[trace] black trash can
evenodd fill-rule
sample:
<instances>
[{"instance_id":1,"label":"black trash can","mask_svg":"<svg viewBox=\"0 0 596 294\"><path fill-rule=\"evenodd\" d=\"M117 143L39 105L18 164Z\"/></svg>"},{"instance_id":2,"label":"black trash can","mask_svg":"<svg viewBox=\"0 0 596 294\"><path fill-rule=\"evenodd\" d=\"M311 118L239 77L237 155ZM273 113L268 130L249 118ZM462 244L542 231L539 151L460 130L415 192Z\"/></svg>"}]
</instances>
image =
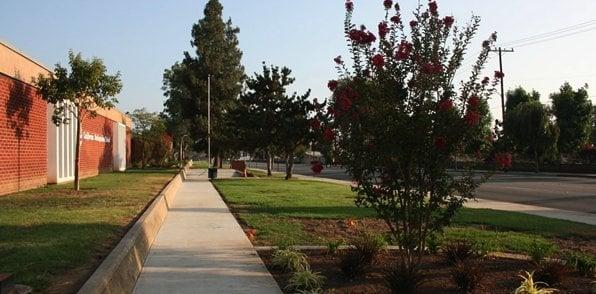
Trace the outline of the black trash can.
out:
<instances>
[{"instance_id":1,"label":"black trash can","mask_svg":"<svg viewBox=\"0 0 596 294\"><path fill-rule=\"evenodd\" d=\"M208 178L211 179L216 179L217 177L217 168L215 167L212 167L208 168Z\"/></svg>"}]
</instances>

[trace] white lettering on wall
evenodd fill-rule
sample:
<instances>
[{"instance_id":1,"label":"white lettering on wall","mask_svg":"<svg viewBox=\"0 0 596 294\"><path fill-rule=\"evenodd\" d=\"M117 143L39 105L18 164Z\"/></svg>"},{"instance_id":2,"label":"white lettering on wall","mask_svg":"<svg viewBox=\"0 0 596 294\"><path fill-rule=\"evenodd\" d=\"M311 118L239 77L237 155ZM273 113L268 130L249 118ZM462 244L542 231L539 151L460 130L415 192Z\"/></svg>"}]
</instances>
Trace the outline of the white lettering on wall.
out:
<instances>
[{"instance_id":1,"label":"white lettering on wall","mask_svg":"<svg viewBox=\"0 0 596 294\"><path fill-rule=\"evenodd\" d=\"M111 138L107 136L104 136L96 134L92 134L87 132L83 132L81 136L82 141L83 140L100 142L105 143L109 143L111 142Z\"/></svg>"}]
</instances>

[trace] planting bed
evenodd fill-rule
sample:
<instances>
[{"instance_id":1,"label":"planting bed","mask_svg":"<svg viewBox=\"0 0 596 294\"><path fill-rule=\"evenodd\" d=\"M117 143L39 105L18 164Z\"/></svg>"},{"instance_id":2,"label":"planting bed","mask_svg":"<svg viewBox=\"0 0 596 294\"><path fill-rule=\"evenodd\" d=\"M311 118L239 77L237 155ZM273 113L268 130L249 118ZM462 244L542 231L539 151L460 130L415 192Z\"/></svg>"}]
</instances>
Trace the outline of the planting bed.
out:
<instances>
[{"instance_id":1,"label":"planting bed","mask_svg":"<svg viewBox=\"0 0 596 294\"><path fill-rule=\"evenodd\" d=\"M329 254L325 251L306 251L311 269L316 272L320 272L326 278L324 290L334 290L334 293L391 293L384 283L384 272L398 260L391 252L386 252L379 255L376 261L368 270L365 276L352 280L348 280L344 278L338 266L340 252L336 254ZM477 260L480 264L482 271L481 287L472 293L512 293L519 285L521 281L520 275L524 270L532 272L536 268L530 261L489 257L485 257ZM416 293L457 293L456 287L449 274L454 267L438 256L428 256L423 258L421 269L425 280ZM590 293L592 280L581 276L576 273L572 273L562 284L552 286L566 293ZM286 289L291 274L283 272L272 266L272 251L261 251L259 254L284 292L289 293L294 293Z\"/></svg>"}]
</instances>

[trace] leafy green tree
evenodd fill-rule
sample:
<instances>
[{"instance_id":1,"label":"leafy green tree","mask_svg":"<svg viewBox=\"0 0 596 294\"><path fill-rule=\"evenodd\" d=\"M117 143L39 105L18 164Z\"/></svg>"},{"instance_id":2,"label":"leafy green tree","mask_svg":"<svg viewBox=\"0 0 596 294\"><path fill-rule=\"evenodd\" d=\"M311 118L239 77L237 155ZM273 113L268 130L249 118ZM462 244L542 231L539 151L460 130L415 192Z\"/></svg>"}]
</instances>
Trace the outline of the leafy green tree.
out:
<instances>
[{"instance_id":1,"label":"leafy green tree","mask_svg":"<svg viewBox=\"0 0 596 294\"><path fill-rule=\"evenodd\" d=\"M545 106L536 100L519 104L514 109L507 112L505 123L505 128L509 131L509 135L518 151L527 155L534 159L537 173L540 169L540 163L547 157L552 157L556 154L557 150L558 130L552 121L549 113Z\"/></svg>"},{"instance_id":2,"label":"leafy green tree","mask_svg":"<svg viewBox=\"0 0 596 294\"><path fill-rule=\"evenodd\" d=\"M596 144L596 105L593 106L592 115L592 125L591 138L591 142L592 144Z\"/></svg>"},{"instance_id":3,"label":"leafy green tree","mask_svg":"<svg viewBox=\"0 0 596 294\"><path fill-rule=\"evenodd\" d=\"M297 152L302 149L312 141L315 135L311 126L311 121L310 117L317 108L316 102L311 101L308 99L310 95L310 89L305 94L301 95L294 94L285 97L281 104L279 113L280 117L279 126L279 130L277 136L279 143L279 147L286 159L286 173L285 180L292 179L294 160Z\"/></svg>"},{"instance_id":4,"label":"leafy green tree","mask_svg":"<svg viewBox=\"0 0 596 294\"><path fill-rule=\"evenodd\" d=\"M142 169L151 161L155 161L158 165L163 165L169 149L165 140L168 135L166 129L166 121L157 113L147 111L146 108L134 110L131 115L131 118L133 122L133 138L138 146L134 151L139 153L133 157L138 160Z\"/></svg>"},{"instance_id":5,"label":"leafy green tree","mask_svg":"<svg viewBox=\"0 0 596 294\"><path fill-rule=\"evenodd\" d=\"M70 70L56 63L53 75L47 76L39 75L34 82L38 90L39 95L46 101L54 105L53 121L57 126L71 123L66 114L71 113L76 121L76 139L74 182L74 189L79 192L80 186L79 171L80 167L81 131L86 117L93 117L97 115L97 109L112 109L118 101L115 97L121 91L122 87L119 73L112 75L107 74L107 70L102 60L98 58L84 59L80 53L75 54L71 49L69 53L69 64Z\"/></svg>"},{"instance_id":6,"label":"leafy green tree","mask_svg":"<svg viewBox=\"0 0 596 294\"><path fill-rule=\"evenodd\" d=\"M506 110L512 110L522 103L533 101L540 101L540 95L537 91L533 90L531 92L527 92L523 87L519 86L513 90L507 91L506 96Z\"/></svg>"},{"instance_id":7,"label":"leafy green tree","mask_svg":"<svg viewBox=\"0 0 596 294\"><path fill-rule=\"evenodd\" d=\"M291 70L285 67L281 68L274 66L267 66L263 64L263 73L256 73L246 81L247 91L240 96L237 109L233 113L236 130L239 133L243 146L238 146L245 151L264 151L266 155L267 167L267 172L270 177L272 167L273 153L277 145L278 137L280 130L281 111L282 102L286 99L286 88L294 82L294 78L291 77Z\"/></svg>"},{"instance_id":8,"label":"leafy green tree","mask_svg":"<svg viewBox=\"0 0 596 294\"><path fill-rule=\"evenodd\" d=\"M211 111L212 149L218 159L231 149L235 134L229 127L228 114L235 106L236 99L241 92L244 79L244 69L241 64L242 52L238 47L239 43L237 36L239 29L232 24L231 20L225 21L222 18L223 7L218 0L209 0L204 10L204 18L193 26L191 43L195 50L194 55L184 51L184 60L176 63L164 72L163 90L167 98L164 111L172 121L179 123L185 121L190 124L191 135L194 141L207 138L207 79L211 76ZM200 148L205 148L206 140L202 140Z\"/></svg>"},{"instance_id":9,"label":"leafy green tree","mask_svg":"<svg viewBox=\"0 0 596 294\"><path fill-rule=\"evenodd\" d=\"M559 151L563 153L570 153L578 151L582 147L590 140L592 108L592 104L587 91L587 86L574 90L568 82L561 87L559 92L551 94L552 106L553 113L556 118L556 125L559 129L560 133L558 144Z\"/></svg>"}]
</instances>

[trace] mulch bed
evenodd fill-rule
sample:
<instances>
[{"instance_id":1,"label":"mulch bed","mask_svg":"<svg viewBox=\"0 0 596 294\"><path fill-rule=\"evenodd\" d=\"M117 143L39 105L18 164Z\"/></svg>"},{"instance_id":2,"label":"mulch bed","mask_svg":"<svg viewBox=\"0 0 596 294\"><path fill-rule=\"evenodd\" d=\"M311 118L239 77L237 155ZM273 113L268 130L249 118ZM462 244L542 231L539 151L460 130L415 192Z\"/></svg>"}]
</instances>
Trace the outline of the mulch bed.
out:
<instances>
[{"instance_id":1,"label":"mulch bed","mask_svg":"<svg viewBox=\"0 0 596 294\"><path fill-rule=\"evenodd\" d=\"M333 289L334 293L391 293L384 283L384 273L397 261L397 257L389 252L380 255L364 277L352 280L346 280L337 266L339 259L339 255L330 255L323 250L305 252L308 256L308 261L312 270L320 273L326 277L325 290ZM473 293L511 293L519 285L521 280L519 276L524 270L531 271L535 270L535 266L527 261L490 257L486 257L478 260L484 274L480 288ZM450 274L453 267L438 256L428 256L423 258L421 269L426 280L419 289L417 293L457 293L455 284L451 281ZM574 273L560 285L554 285L563 293L590 293L592 280ZM285 289L291 274L282 272L271 266L272 251L263 251L258 253L282 289L287 293L293 293Z\"/></svg>"}]
</instances>

